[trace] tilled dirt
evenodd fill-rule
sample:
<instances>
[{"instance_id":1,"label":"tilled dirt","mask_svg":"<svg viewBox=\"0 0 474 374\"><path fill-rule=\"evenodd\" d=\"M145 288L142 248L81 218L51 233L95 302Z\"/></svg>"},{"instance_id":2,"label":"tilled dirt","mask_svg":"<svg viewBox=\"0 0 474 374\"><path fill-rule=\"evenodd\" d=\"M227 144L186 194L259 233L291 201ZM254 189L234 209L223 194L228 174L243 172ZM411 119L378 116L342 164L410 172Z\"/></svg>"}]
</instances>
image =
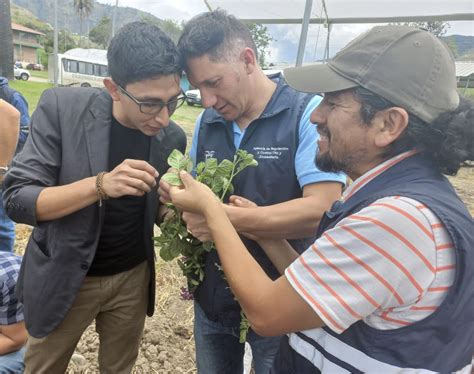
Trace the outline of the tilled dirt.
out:
<instances>
[{"instance_id":1,"label":"tilled dirt","mask_svg":"<svg viewBox=\"0 0 474 374\"><path fill-rule=\"evenodd\" d=\"M180 288L184 286L185 282L177 265L163 262L159 260L157 264L157 296L155 313L153 317L147 318L142 342L138 359L133 373L139 374L146 373L195 373L195 358L192 326L193 322L193 315L192 302L180 300ZM79 344L68 369L68 373L78 373L87 374L98 373L97 355L98 349L98 338L92 324L85 332ZM474 214L474 167L466 167L461 169L456 177L449 178L472 214ZM23 253L31 228L24 225L17 225L17 253Z\"/></svg>"}]
</instances>

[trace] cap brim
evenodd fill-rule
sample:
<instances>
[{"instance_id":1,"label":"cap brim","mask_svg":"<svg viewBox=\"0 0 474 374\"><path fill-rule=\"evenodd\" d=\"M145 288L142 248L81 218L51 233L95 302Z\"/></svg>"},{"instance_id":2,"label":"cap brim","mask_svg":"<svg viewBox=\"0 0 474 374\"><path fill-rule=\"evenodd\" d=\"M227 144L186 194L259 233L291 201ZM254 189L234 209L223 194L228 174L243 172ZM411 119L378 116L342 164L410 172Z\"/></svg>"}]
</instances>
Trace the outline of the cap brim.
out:
<instances>
[{"instance_id":1,"label":"cap brim","mask_svg":"<svg viewBox=\"0 0 474 374\"><path fill-rule=\"evenodd\" d=\"M350 80L337 73L327 64L316 64L293 68L288 68L284 70L284 76L288 84L295 89L299 91L314 93L335 92L359 86L356 82Z\"/></svg>"}]
</instances>

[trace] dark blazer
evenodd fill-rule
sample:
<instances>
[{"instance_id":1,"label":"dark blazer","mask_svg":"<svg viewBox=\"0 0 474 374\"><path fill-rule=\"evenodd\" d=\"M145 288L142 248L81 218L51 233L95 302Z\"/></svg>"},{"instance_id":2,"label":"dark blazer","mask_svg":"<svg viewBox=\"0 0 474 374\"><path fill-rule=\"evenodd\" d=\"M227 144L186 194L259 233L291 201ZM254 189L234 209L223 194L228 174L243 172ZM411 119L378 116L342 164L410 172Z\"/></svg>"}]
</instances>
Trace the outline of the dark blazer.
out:
<instances>
[{"instance_id":1,"label":"dark blazer","mask_svg":"<svg viewBox=\"0 0 474 374\"><path fill-rule=\"evenodd\" d=\"M105 90L90 88L54 88L45 91L32 118L30 135L21 154L16 158L4 181L4 203L8 215L15 221L34 226L26 251L20 272L16 291L24 306L25 322L30 335L40 338L47 335L62 321L72 304L94 257L103 223L104 207L93 204L63 218L46 222L36 222L36 201L42 188L68 184L97 174L108 169L110 127L112 123L112 99ZM168 168L167 157L173 149L177 148L184 152L186 145L186 137L182 129L172 122L151 140L149 162L163 175ZM154 223L159 202L156 188L147 194L144 231L147 255L151 276L149 287L149 301L147 313L150 317L154 313L155 285L154 247L152 240Z\"/></svg>"}]
</instances>

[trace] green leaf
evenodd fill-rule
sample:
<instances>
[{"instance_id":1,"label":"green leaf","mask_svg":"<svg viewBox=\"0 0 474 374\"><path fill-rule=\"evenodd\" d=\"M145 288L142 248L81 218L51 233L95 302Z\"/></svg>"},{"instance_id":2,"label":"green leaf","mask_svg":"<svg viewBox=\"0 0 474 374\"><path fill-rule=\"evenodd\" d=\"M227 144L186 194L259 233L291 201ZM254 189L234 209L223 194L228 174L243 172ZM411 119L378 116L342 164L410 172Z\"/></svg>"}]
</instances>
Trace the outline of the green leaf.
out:
<instances>
[{"instance_id":1,"label":"green leaf","mask_svg":"<svg viewBox=\"0 0 474 374\"><path fill-rule=\"evenodd\" d=\"M220 178L215 178L212 182L211 186L210 187L213 192L217 195L220 195L221 191L223 191L223 188L225 183L227 179L223 177L218 177Z\"/></svg>"},{"instance_id":2,"label":"green leaf","mask_svg":"<svg viewBox=\"0 0 474 374\"><path fill-rule=\"evenodd\" d=\"M171 185L177 186L181 186L182 184L180 177L175 173L169 172L162 176L162 180L163 180Z\"/></svg>"},{"instance_id":3,"label":"green leaf","mask_svg":"<svg viewBox=\"0 0 474 374\"><path fill-rule=\"evenodd\" d=\"M204 172L209 175L214 175L218 165L217 163L217 159L213 158L210 158L205 161L205 168Z\"/></svg>"},{"instance_id":4,"label":"green leaf","mask_svg":"<svg viewBox=\"0 0 474 374\"><path fill-rule=\"evenodd\" d=\"M167 161L170 166L178 170L180 170L180 161L183 159L184 155L178 149L174 149L169 156Z\"/></svg>"},{"instance_id":5,"label":"green leaf","mask_svg":"<svg viewBox=\"0 0 474 374\"><path fill-rule=\"evenodd\" d=\"M240 325L240 331L239 342L243 344L244 343L246 342L246 338L249 330L250 325L248 320L243 311L241 310L240 314L241 318Z\"/></svg>"},{"instance_id":6,"label":"green leaf","mask_svg":"<svg viewBox=\"0 0 474 374\"><path fill-rule=\"evenodd\" d=\"M189 174L193 169L193 161L189 158L188 158L184 168L183 170L187 171Z\"/></svg>"},{"instance_id":7,"label":"green leaf","mask_svg":"<svg viewBox=\"0 0 474 374\"><path fill-rule=\"evenodd\" d=\"M234 163L226 159L224 159L219 164L214 175L217 177L218 176L229 178L231 177L231 174L234 167Z\"/></svg>"}]
</instances>

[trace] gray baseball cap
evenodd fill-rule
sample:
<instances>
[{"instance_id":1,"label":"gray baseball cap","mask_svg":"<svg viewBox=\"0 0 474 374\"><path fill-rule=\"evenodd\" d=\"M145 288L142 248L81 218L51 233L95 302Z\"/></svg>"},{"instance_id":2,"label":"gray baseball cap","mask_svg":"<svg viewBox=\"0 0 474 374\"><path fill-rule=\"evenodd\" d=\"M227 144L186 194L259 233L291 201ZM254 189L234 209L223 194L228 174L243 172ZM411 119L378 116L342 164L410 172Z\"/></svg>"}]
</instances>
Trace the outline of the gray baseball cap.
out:
<instances>
[{"instance_id":1,"label":"gray baseball cap","mask_svg":"<svg viewBox=\"0 0 474 374\"><path fill-rule=\"evenodd\" d=\"M285 69L284 74L288 84L299 91L310 92L333 92L361 86L405 109L428 123L433 122L441 113L455 110L459 104L459 96L457 92L454 60L448 48L431 33L410 27L389 25L391 26L376 26L351 42L325 64L321 64Z\"/></svg>"}]
</instances>

